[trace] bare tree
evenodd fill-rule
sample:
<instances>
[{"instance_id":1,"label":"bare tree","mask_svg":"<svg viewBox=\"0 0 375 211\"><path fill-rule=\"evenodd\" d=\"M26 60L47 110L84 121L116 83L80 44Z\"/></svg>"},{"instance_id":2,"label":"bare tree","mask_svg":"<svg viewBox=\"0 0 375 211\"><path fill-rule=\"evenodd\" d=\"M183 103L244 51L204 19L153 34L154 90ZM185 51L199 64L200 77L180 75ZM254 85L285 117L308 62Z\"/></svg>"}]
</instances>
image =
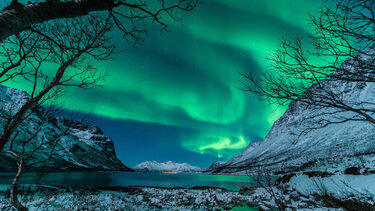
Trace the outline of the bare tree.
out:
<instances>
[{"instance_id":1,"label":"bare tree","mask_svg":"<svg viewBox=\"0 0 375 211\"><path fill-rule=\"evenodd\" d=\"M105 76L96 71L91 62L109 59L115 47L108 44L110 38L108 34L112 26L109 16L104 16L103 18L93 17L88 17L77 19L66 20L59 23L49 24L44 25L32 31L25 32L27 40L20 40L24 45L28 45L37 39L38 47L33 50L32 56L25 60L26 67L22 66L23 72L17 69L10 69L8 74L3 75L7 78L12 77L11 71L17 73L21 72L23 77L30 82L31 96L27 101L22 103L17 111L5 121L0 136L0 150L2 150L14 132L30 111L34 107L39 103L45 101L60 92L63 87L77 87L84 88L96 85ZM55 64L55 72L44 70L46 64L52 62ZM18 35L19 38L25 35ZM21 52L19 57L23 55Z\"/></svg>"},{"instance_id":2,"label":"bare tree","mask_svg":"<svg viewBox=\"0 0 375 211\"><path fill-rule=\"evenodd\" d=\"M108 12L118 28L123 31L125 35L129 35L133 38L139 39L139 35L146 32L142 25L143 20L149 19L153 22L160 24L166 30L168 18L179 19L175 11L191 11L197 4L197 0L155 0L153 1L137 0L128 1L124 0L71 0L65 1L55 0L46 0L40 1L34 0L25 2L20 0L12 0L4 7L0 13L0 42L8 37L37 24L56 19L81 17L95 11L99 11Z\"/></svg>"},{"instance_id":3,"label":"bare tree","mask_svg":"<svg viewBox=\"0 0 375 211\"><path fill-rule=\"evenodd\" d=\"M31 92L32 99L24 104L17 113L4 126L0 136L0 151L2 150L28 110L45 97L48 92L66 86L75 86L83 88L94 84L102 78L90 64L83 66L84 61L89 57L94 60L101 60L108 59L113 52L113 47L106 44L109 39L104 34L116 27L123 32L125 38L135 43L143 40L146 33L145 26L145 21L150 20L155 23L162 26L162 30L167 30L167 23L172 20L179 21L176 10L191 11L197 5L197 0L158 1L149 5L143 0L128 1L100 0L56 1L28 2L27 4L17 0L13 0L0 13L0 30L0 39L4 40L8 36L16 34L3 42L4 55L8 60L1 65L3 69L0 73L0 83L13 79L18 76L22 76L28 80L36 83ZM59 65L52 81L45 82L43 89L38 92L37 87L40 83L39 77L49 77L40 72L43 61L55 62ZM88 17L83 25L81 20L91 11L105 10L109 13L98 13ZM76 71L67 77L66 68L74 66ZM9 43L16 46L11 50L7 50ZM72 83L77 77L81 83ZM34 25L43 22L47 24ZM32 73L27 69L32 67ZM59 23L66 21L63 25Z\"/></svg>"},{"instance_id":4,"label":"bare tree","mask_svg":"<svg viewBox=\"0 0 375 211\"><path fill-rule=\"evenodd\" d=\"M347 93L353 87L361 89L375 82L375 48L374 44L375 38L374 30L375 26L375 0L328 0L317 16L310 15L311 25L314 32L310 37L306 38L297 37L295 40L283 39L278 50L269 57L273 67L257 76L253 73L239 73L244 77L243 89L252 93L269 103L285 106L290 104L290 108L302 106L316 112L301 122L306 128L297 133L297 138L312 130L322 128L332 124L339 124L351 121L360 121L375 125L375 102L371 99L350 97Z\"/></svg>"},{"instance_id":5,"label":"bare tree","mask_svg":"<svg viewBox=\"0 0 375 211\"><path fill-rule=\"evenodd\" d=\"M17 161L17 172L12 184L11 191L12 205L19 210L27 210L17 199L17 187L19 179L26 166L32 165L43 161L35 161L35 156L40 149L48 147L53 151L55 143L59 137L50 137L46 141L38 135L43 131L43 127L28 127L24 124L31 124L33 114L40 104L46 105L61 94L65 87L75 87L84 88L100 85L97 83L106 76L98 73L92 63L97 61L110 59L115 47L109 44L110 37L108 33L115 28L119 29L127 40L137 43L143 40L147 32L145 25L146 20L160 26L162 30L167 30L167 22L180 20L177 11L192 11L197 4L197 0L159 0L151 3L141 0L128 1L120 0L80 0L62 1L58 0L32 1L12 0L7 2L0 12L0 55L3 59L0 65L0 83L21 78L27 81L30 86L30 97L14 106L9 107L0 112L0 118L2 125L0 136L0 152L13 156ZM52 63L55 70L46 70L46 66ZM34 140L38 140L39 145L30 147ZM34 130L25 132L25 128L31 128ZM44 162L50 160L50 156ZM34 126L40 123L33 123Z\"/></svg>"},{"instance_id":6,"label":"bare tree","mask_svg":"<svg viewBox=\"0 0 375 211\"><path fill-rule=\"evenodd\" d=\"M59 134L53 137L41 137L40 133L44 130L43 126L47 120L42 122L40 118L35 118L35 113L41 104L45 106L55 102L65 87L71 87L86 88L101 85L97 83L106 76L98 72L91 62L110 59L115 47L109 44L110 38L109 34L114 24L111 20L111 16L102 16L94 15L73 19L57 20L52 23L38 25L29 30L19 33L15 36L10 38L2 45L3 55L6 59L2 64L3 69L0 81L13 80L17 78L23 78L30 87L29 97L16 101L14 105L3 104L0 117L2 128L0 136L0 151L14 157L17 161L17 172L11 187L11 195L12 205L19 210L27 210L19 201L17 197L17 189L18 181L26 165L30 166L50 160L57 142L65 133ZM41 156L36 156L40 150L46 148L52 151L50 155L41 160L35 159ZM51 71L51 64L55 69Z\"/></svg>"}]
</instances>

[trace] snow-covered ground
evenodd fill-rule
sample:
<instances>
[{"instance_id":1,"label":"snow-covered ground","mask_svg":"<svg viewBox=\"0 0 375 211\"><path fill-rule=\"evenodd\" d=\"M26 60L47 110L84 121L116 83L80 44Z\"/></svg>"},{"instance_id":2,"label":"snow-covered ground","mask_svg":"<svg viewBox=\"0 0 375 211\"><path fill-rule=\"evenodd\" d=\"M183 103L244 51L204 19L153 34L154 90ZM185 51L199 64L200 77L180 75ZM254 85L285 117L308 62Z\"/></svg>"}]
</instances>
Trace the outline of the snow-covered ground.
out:
<instances>
[{"instance_id":1,"label":"snow-covered ground","mask_svg":"<svg viewBox=\"0 0 375 211\"><path fill-rule=\"evenodd\" d=\"M183 188L132 187L118 187L96 190L86 190L47 186L33 186L29 185L21 187L21 202L31 210L224 210L230 210L234 208L241 210L251 210L257 208L264 210L278 209L289 210L375 210L375 190L375 175L333 175L326 177L310 177L304 174L298 174L283 182L271 187L266 185L258 188L244 188L239 191L230 191L218 188L198 187L189 189ZM9 186L2 185L0 189L0 210L10 210L11 208L8 192Z\"/></svg>"},{"instance_id":2,"label":"snow-covered ground","mask_svg":"<svg viewBox=\"0 0 375 211\"><path fill-rule=\"evenodd\" d=\"M355 198L362 201L364 200L368 203L375 204L375 174L369 175L333 175L329 177L309 177L306 175L299 175L292 177L289 183L290 188L295 190L300 193L304 195L329 195L341 199L346 199Z\"/></svg>"},{"instance_id":3,"label":"snow-covered ground","mask_svg":"<svg viewBox=\"0 0 375 211\"><path fill-rule=\"evenodd\" d=\"M135 166L132 168L136 171L145 172L168 172L185 173L203 172L205 169L198 167L185 163L177 163L170 161L160 163L156 161L146 161Z\"/></svg>"},{"instance_id":4,"label":"snow-covered ground","mask_svg":"<svg viewBox=\"0 0 375 211\"><path fill-rule=\"evenodd\" d=\"M22 196L22 203L27 206L30 210L213 210L230 209L237 206L254 206L252 197L247 195L242 195L238 192L233 192L222 189L209 188L195 189L185 189L179 188L171 189L147 187L129 188L116 188L116 190L71 190L63 188L45 187L38 187L36 191L35 186L27 186L27 196ZM11 210L10 199L4 191L8 188L5 186L0 187L0 210Z\"/></svg>"}]
</instances>

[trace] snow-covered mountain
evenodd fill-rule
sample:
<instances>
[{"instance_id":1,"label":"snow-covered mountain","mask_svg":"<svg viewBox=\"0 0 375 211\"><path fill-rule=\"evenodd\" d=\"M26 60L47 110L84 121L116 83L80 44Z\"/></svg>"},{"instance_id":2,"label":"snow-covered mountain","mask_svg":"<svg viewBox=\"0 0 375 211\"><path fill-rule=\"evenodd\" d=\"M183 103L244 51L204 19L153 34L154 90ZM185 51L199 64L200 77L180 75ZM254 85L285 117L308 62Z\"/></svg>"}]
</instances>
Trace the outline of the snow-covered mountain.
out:
<instances>
[{"instance_id":1,"label":"snow-covered mountain","mask_svg":"<svg viewBox=\"0 0 375 211\"><path fill-rule=\"evenodd\" d=\"M283 116L275 122L268 134L258 146L246 148L243 152L235 156L225 163L216 164L210 168L212 172L216 173L257 174L261 171L268 171L276 173L283 173L295 171L327 171L332 172L337 170L341 172L350 167L358 167L366 171L373 171L375 163L375 140L374 125L364 121L345 121L339 124L330 124L326 127L322 127L323 122L315 121L308 122L311 117L320 115L324 118L333 121L339 121L341 116L356 118L355 114L351 112L343 112L335 113L336 109L332 108L324 108L318 109L296 101L292 101ZM338 96L342 97L343 101L355 106L371 110L375 110L375 83L354 82L331 80L329 77L320 84L326 92L333 92ZM365 64L375 64L375 46L371 46L362 54L357 55L361 62ZM350 58L342 64L342 68L359 71L358 68L352 65L354 62L353 58ZM313 85L303 94L310 94L313 92L323 92L322 89L316 89L317 85ZM371 104L358 104L365 100L373 103ZM317 129L306 130L308 127Z\"/></svg>"},{"instance_id":2,"label":"snow-covered mountain","mask_svg":"<svg viewBox=\"0 0 375 211\"><path fill-rule=\"evenodd\" d=\"M90 125L86 125L82 123L62 118L58 118L49 113L42 107L35 107L28 118L20 126L18 135L13 145L13 151L19 152L25 157L29 156L33 149L38 149L32 157L26 161L27 170L50 171L94 170L109 171L131 171L131 169L125 166L116 156L114 146L111 138L105 135L100 128ZM28 94L22 91L0 85L0 115L5 116L13 113L19 109L29 98ZM0 171L9 171L14 169L15 165L15 160L8 155L0 154ZM2 118L0 118L0 129L4 123ZM50 155L51 155L50 161L46 162ZM36 162L38 162L34 165L27 165ZM8 149L9 143L4 148ZM23 142L26 147L22 148Z\"/></svg>"},{"instance_id":3,"label":"snow-covered mountain","mask_svg":"<svg viewBox=\"0 0 375 211\"><path fill-rule=\"evenodd\" d=\"M135 166L132 168L136 171L143 172L169 172L186 173L190 173L201 172L205 170L199 167L193 166L192 166L186 163L175 163L171 161L164 162L160 163L155 161L146 161Z\"/></svg>"}]
</instances>

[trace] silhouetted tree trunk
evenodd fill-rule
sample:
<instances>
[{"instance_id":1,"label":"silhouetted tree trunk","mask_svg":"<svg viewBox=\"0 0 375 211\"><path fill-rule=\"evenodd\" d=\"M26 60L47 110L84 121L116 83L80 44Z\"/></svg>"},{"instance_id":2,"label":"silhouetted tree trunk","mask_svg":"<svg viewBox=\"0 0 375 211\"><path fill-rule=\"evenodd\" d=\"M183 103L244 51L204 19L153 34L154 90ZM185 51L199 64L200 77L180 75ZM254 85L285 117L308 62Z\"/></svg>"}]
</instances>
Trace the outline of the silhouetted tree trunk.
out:
<instances>
[{"instance_id":1,"label":"silhouetted tree trunk","mask_svg":"<svg viewBox=\"0 0 375 211\"><path fill-rule=\"evenodd\" d=\"M50 20L62 18L71 18L86 15L90 12L95 11L100 11L107 10L111 9L114 5L114 0L78 0L74 1L49 1L24 5L21 4L17 1L13 1L10 5L0 12L0 41L4 40L7 37L25 29L26 28L32 25L44 22Z\"/></svg>"},{"instance_id":2,"label":"silhouetted tree trunk","mask_svg":"<svg viewBox=\"0 0 375 211\"><path fill-rule=\"evenodd\" d=\"M10 192L11 204L19 211L24 211L28 210L26 207L21 204L18 198L18 185L20 177L22 174L24 170L24 161L22 157L17 153L12 151L6 151L5 153L12 155L17 161L17 171L15 176L12 182Z\"/></svg>"}]
</instances>

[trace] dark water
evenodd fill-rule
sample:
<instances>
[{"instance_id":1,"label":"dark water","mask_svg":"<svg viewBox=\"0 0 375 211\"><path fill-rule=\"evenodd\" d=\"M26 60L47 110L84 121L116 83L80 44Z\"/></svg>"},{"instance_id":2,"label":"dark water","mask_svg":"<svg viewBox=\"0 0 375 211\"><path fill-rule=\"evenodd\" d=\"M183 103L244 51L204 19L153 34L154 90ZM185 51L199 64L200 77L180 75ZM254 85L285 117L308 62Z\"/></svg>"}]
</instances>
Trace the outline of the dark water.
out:
<instances>
[{"instance_id":1,"label":"dark water","mask_svg":"<svg viewBox=\"0 0 375 211\"><path fill-rule=\"evenodd\" d=\"M88 188L118 186L148 186L171 187L183 187L206 186L219 187L231 190L238 190L242 187L247 186L255 186L255 184L252 177L247 176L225 175L193 174L173 174L151 173L140 173L118 172L70 172L66 173L47 173L43 174L37 173L25 173L19 183L26 184L60 185L70 187L81 187ZM0 173L0 184L10 184L13 177L13 173Z\"/></svg>"}]
</instances>

